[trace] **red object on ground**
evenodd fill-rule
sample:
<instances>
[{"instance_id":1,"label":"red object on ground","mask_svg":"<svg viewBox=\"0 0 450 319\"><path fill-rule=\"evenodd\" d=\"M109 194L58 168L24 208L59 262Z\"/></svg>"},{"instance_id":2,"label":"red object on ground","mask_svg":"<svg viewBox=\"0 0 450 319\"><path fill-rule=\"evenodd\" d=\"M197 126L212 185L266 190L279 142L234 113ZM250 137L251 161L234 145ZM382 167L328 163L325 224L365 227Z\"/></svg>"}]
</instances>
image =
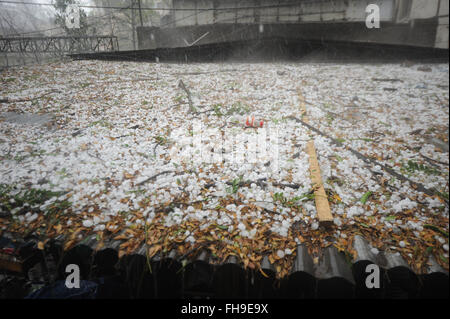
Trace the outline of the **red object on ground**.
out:
<instances>
[{"instance_id":1,"label":"red object on ground","mask_svg":"<svg viewBox=\"0 0 450 319\"><path fill-rule=\"evenodd\" d=\"M2 248L1 250L0 248L0 252L13 255L14 253L15 255L15 251L14 248Z\"/></svg>"},{"instance_id":2,"label":"red object on ground","mask_svg":"<svg viewBox=\"0 0 450 319\"><path fill-rule=\"evenodd\" d=\"M257 121L256 123L255 121L255 117L253 116L252 115L251 120L250 122L249 117L247 117L245 124L248 127L258 127ZM264 121L262 120L260 120L259 125L260 128L262 128L264 124Z\"/></svg>"}]
</instances>

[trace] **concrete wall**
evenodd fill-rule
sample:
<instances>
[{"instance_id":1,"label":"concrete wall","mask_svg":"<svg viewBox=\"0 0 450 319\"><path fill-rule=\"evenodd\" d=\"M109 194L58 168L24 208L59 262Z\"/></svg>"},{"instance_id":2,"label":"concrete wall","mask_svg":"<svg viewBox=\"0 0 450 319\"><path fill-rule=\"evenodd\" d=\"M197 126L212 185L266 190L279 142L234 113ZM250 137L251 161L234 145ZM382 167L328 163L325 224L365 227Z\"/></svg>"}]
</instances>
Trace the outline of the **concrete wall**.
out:
<instances>
[{"instance_id":1,"label":"concrete wall","mask_svg":"<svg viewBox=\"0 0 450 319\"><path fill-rule=\"evenodd\" d=\"M444 0L439 2L439 9L438 24L435 43L435 48L449 49L449 0Z\"/></svg>"},{"instance_id":2,"label":"concrete wall","mask_svg":"<svg viewBox=\"0 0 450 319\"><path fill-rule=\"evenodd\" d=\"M161 29L140 28L139 47L143 49L161 47L178 47L185 46L201 38L196 44L201 44L248 39L273 36L317 40L367 42L443 48L448 48L448 0L300 0L293 5L294 0L173 0L173 6L182 10L173 12L171 19L172 23ZM368 4L377 4L380 9L381 29L369 29L365 28L366 8ZM263 32L257 32L259 25L263 25ZM278 30L283 33L268 31L268 30ZM258 28L252 28L248 28L253 24ZM277 29L277 24L284 25Z\"/></svg>"},{"instance_id":3,"label":"concrete wall","mask_svg":"<svg viewBox=\"0 0 450 319\"><path fill-rule=\"evenodd\" d=\"M387 0L374 0L358 1L349 1L348 5L346 9L346 13L345 16L347 21L365 21L367 15L366 11L366 7L370 4L375 4L379 6L380 10L380 21L383 22L389 21L389 22L393 21L394 17L395 1Z\"/></svg>"},{"instance_id":4,"label":"concrete wall","mask_svg":"<svg viewBox=\"0 0 450 319\"><path fill-rule=\"evenodd\" d=\"M310 0L299 0L297 4L292 5L293 0L230 0L226 1L216 0L173 0L173 4L174 8L182 8L188 11L175 11L174 16L174 23L171 27L191 25L197 25L219 23L286 23L336 21L365 21L366 14L365 9L368 4L377 4L380 8L381 21L390 21L394 18L395 0L318 0L314 1ZM223 10L227 8L244 8L236 10ZM216 9L214 10L201 10L203 9Z\"/></svg>"},{"instance_id":5,"label":"concrete wall","mask_svg":"<svg viewBox=\"0 0 450 319\"><path fill-rule=\"evenodd\" d=\"M410 19L426 19L434 17L436 17L438 13L439 5L440 0L412 0L410 16ZM448 0L445 1L448 3Z\"/></svg>"},{"instance_id":6,"label":"concrete wall","mask_svg":"<svg viewBox=\"0 0 450 319\"><path fill-rule=\"evenodd\" d=\"M184 9L180 11L175 11L175 15L174 18L175 22L175 26L180 26L197 25L197 1L193 0L180 0L178 1L173 1L173 5L175 9Z\"/></svg>"}]
</instances>

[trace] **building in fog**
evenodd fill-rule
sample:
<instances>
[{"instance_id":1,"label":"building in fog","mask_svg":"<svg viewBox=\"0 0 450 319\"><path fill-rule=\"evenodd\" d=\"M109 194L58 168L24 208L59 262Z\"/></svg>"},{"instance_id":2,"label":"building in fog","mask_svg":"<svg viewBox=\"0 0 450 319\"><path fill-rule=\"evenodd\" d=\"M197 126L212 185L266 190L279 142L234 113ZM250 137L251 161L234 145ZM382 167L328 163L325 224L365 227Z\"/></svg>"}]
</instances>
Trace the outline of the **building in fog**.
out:
<instances>
[{"instance_id":1,"label":"building in fog","mask_svg":"<svg viewBox=\"0 0 450 319\"><path fill-rule=\"evenodd\" d=\"M363 42L448 49L449 21L449 0L443 0L289 0L172 0L173 11L163 17L159 26L144 26L137 29L140 49L188 46L194 44L202 44L276 37L295 40L306 40ZM367 15L366 8L369 4L378 4L380 16L380 28L367 28L365 23Z\"/></svg>"}]
</instances>

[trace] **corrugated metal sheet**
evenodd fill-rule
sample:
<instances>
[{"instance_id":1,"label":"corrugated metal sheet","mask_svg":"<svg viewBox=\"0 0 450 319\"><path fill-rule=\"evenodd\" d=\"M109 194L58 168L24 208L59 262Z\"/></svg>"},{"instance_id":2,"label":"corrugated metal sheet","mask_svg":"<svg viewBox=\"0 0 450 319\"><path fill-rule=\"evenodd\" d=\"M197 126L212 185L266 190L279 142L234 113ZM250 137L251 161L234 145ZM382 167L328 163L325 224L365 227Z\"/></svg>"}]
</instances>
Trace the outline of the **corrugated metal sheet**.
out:
<instances>
[{"instance_id":1,"label":"corrugated metal sheet","mask_svg":"<svg viewBox=\"0 0 450 319\"><path fill-rule=\"evenodd\" d=\"M449 298L449 274L431 257L427 273L415 274L401 257L394 254L381 252L375 255L371 252L372 247L360 236L355 236L354 245L358 258L350 264L343 254L333 247L326 248L318 262L314 262L304 245L299 245L290 275L280 280L276 280L274 266L270 264L267 258L263 259L261 266L267 277L255 270L244 270L236 257L232 256L224 263L218 264L214 257L206 250L199 251L195 257L185 264L183 262L184 256L180 256L173 250L165 256L158 255L147 261L145 245L141 247L132 255L127 255L118 260L117 251L121 241L112 241L95 253L97 242L95 235L87 238L82 244L62 254L62 242L58 240L50 241L46 247L46 255L52 255L62 274L66 264L71 263L80 264L82 276L86 278L112 275L118 269L131 297L148 298L172 298L195 297L228 298ZM365 267L371 263L380 266L380 289L367 289L365 283L367 275ZM19 244L26 248L26 254L30 256L43 253L36 246L37 241L30 240ZM23 271L27 272L34 267L33 263L28 263ZM40 260L34 257L35 264Z\"/></svg>"},{"instance_id":2,"label":"corrugated metal sheet","mask_svg":"<svg viewBox=\"0 0 450 319\"><path fill-rule=\"evenodd\" d=\"M126 51L72 54L68 56L76 60L144 61L151 62L175 62L179 63L225 61L276 61L282 60L297 61L303 59L312 52L321 53L323 61L330 62L365 62L369 63L382 62L391 63L395 61L416 60L423 62L448 62L448 50L434 50L426 48L374 44L376 43L363 43L310 41L299 39L289 39L277 37L256 40L234 41L196 45L188 47L166 48Z\"/></svg>"}]
</instances>

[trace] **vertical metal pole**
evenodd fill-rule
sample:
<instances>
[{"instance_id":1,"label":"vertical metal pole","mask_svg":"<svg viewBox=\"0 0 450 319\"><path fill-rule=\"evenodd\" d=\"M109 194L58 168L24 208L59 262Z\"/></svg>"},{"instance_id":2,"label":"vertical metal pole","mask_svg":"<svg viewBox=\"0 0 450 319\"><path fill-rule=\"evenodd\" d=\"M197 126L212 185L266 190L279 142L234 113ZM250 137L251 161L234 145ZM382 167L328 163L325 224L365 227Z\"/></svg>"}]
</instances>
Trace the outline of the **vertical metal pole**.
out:
<instances>
[{"instance_id":1,"label":"vertical metal pole","mask_svg":"<svg viewBox=\"0 0 450 319\"><path fill-rule=\"evenodd\" d=\"M141 0L138 0L139 14L141 28L143 25L142 11L141 8Z\"/></svg>"},{"instance_id":2,"label":"vertical metal pole","mask_svg":"<svg viewBox=\"0 0 450 319\"><path fill-rule=\"evenodd\" d=\"M115 14L111 13L109 16L110 24L110 35L112 36L114 35L113 24L113 15ZM111 6L110 1L108 0L107 5L110 6Z\"/></svg>"},{"instance_id":3,"label":"vertical metal pole","mask_svg":"<svg viewBox=\"0 0 450 319\"><path fill-rule=\"evenodd\" d=\"M6 62L6 67L10 67L9 66L8 54L6 52L4 53Z\"/></svg>"},{"instance_id":4,"label":"vertical metal pole","mask_svg":"<svg viewBox=\"0 0 450 319\"><path fill-rule=\"evenodd\" d=\"M195 8L194 7L195 12L195 25L198 25L198 8L197 1L194 2Z\"/></svg>"},{"instance_id":5,"label":"vertical metal pole","mask_svg":"<svg viewBox=\"0 0 450 319\"><path fill-rule=\"evenodd\" d=\"M276 16L276 22L279 22L279 15L280 11L279 13L280 9L280 5L279 7L280 3L280 1L278 1L277 11Z\"/></svg>"},{"instance_id":6,"label":"vertical metal pole","mask_svg":"<svg viewBox=\"0 0 450 319\"><path fill-rule=\"evenodd\" d=\"M134 0L131 0L131 6L132 24L132 34L133 50L136 50L136 46L135 31L135 20L134 3L135 3Z\"/></svg>"},{"instance_id":7,"label":"vertical metal pole","mask_svg":"<svg viewBox=\"0 0 450 319\"><path fill-rule=\"evenodd\" d=\"M217 9L218 5L217 0L213 0L213 24L216 24L217 18Z\"/></svg>"}]
</instances>

